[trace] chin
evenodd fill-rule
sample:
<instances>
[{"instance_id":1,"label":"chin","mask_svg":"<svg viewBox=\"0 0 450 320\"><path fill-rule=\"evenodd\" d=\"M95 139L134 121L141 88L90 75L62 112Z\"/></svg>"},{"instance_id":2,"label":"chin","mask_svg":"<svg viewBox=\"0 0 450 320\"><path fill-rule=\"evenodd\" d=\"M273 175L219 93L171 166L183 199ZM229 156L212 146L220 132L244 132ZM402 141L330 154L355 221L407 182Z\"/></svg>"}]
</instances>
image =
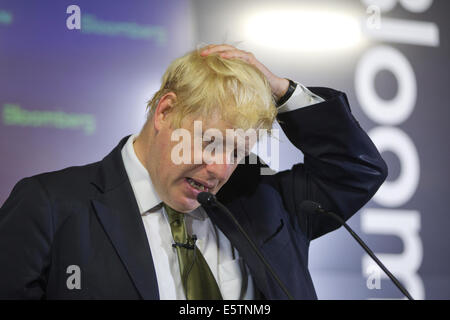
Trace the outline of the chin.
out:
<instances>
[{"instance_id":1,"label":"chin","mask_svg":"<svg viewBox=\"0 0 450 320\"><path fill-rule=\"evenodd\" d=\"M196 201L198 200L194 199L184 196L182 196L181 199L178 200L173 204L176 205L176 209L174 206L174 209L180 212L187 213L192 211L198 208L201 205Z\"/></svg>"},{"instance_id":2,"label":"chin","mask_svg":"<svg viewBox=\"0 0 450 320\"><path fill-rule=\"evenodd\" d=\"M190 200L187 204L186 202L180 205L180 210L178 211L182 212L187 213L192 211L198 208L200 205L196 200L192 200L192 202ZM195 203L191 203L193 202L195 202Z\"/></svg>"}]
</instances>

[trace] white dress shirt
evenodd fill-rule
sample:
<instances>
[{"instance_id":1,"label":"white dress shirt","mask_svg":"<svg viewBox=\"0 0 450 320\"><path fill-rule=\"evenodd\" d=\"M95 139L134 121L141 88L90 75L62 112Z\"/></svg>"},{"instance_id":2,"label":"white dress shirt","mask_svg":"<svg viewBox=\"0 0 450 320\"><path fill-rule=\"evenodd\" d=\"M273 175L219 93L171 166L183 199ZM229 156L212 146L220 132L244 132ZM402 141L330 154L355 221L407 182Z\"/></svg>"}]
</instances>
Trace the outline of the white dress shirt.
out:
<instances>
[{"instance_id":1,"label":"white dress shirt","mask_svg":"<svg viewBox=\"0 0 450 320\"><path fill-rule=\"evenodd\" d=\"M171 299L186 299L182 285L176 249L172 247L173 240L167 215L160 199L154 188L148 172L136 156L133 145L137 135L131 135L121 151L126 171L132 187L142 217L154 264L158 286L160 299L164 300ZM249 272L236 250L224 234L216 227L212 223L203 208L200 207L186 215L185 221L188 234L195 234L198 240L196 244L209 266L217 282L223 298L229 300L254 298L254 291L253 282ZM325 101L311 92L299 83L292 96L277 111L285 112L320 102Z\"/></svg>"}]
</instances>

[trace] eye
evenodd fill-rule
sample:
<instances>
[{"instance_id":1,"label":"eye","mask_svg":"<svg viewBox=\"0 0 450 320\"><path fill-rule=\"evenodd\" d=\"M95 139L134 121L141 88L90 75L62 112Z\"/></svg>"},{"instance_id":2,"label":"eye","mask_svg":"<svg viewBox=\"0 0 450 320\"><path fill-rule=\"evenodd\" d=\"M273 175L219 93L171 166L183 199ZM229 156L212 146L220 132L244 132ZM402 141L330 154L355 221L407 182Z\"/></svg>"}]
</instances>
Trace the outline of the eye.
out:
<instances>
[{"instance_id":1,"label":"eye","mask_svg":"<svg viewBox=\"0 0 450 320\"><path fill-rule=\"evenodd\" d=\"M203 142L203 147L205 147L213 143L214 142L214 138L211 138L211 139L204 141Z\"/></svg>"},{"instance_id":2,"label":"eye","mask_svg":"<svg viewBox=\"0 0 450 320\"><path fill-rule=\"evenodd\" d=\"M233 158L236 159L243 158L247 156L247 154L245 150L237 148L235 148L233 152Z\"/></svg>"},{"instance_id":3,"label":"eye","mask_svg":"<svg viewBox=\"0 0 450 320\"><path fill-rule=\"evenodd\" d=\"M204 145L208 145L214 142L215 141L215 137L214 136L208 137L203 136L205 137L202 138L203 142Z\"/></svg>"}]
</instances>

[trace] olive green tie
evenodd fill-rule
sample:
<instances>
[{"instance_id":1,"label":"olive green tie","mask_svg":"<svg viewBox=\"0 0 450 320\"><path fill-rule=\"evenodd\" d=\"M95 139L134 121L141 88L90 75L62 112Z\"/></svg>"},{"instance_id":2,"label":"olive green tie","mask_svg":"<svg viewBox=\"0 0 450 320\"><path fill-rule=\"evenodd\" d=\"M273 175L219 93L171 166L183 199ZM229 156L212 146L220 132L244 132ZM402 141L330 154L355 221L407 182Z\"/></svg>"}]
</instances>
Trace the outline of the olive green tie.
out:
<instances>
[{"instance_id":1,"label":"olive green tie","mask_svg":"<svg viewBox=\"0 0 450 320\"><path fill-rule=\"evenodd\" d=\"M164 203L168 217L174 242L177 244L189 244L185 246L176 245L177 254L179 263L181 276L184 290L187 300L221 300L222 298L218 285L207 263L192 238L188 238L184 220L185 214L176 211ZM187 248L190 244L191 248Z\"/></svg>"}]
</instances>

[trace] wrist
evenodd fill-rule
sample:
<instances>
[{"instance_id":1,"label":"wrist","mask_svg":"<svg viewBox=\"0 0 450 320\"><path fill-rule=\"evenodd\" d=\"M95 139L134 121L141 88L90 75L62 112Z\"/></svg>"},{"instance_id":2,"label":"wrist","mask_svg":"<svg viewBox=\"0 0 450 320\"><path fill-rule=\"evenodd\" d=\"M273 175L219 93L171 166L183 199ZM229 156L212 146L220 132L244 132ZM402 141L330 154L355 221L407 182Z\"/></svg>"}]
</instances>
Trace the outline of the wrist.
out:
<instances>
[{"instance_id":1,"label":"wrist","mask_svg":"<svg viewBox=\"0 0 450 320\"><path fill-rule=\"evenodd\" d=\"M296 89L298 84L293 81L288 79L284 79L288 82L288 88L287 88L282 96L276 100L277 107L279 107L281 106L288 101Z\"/></svg>"},{"instance_id":2,"label":"wrist","mask_svg":"<svg viewBox=\"0 0 450 320\"><path fill-rule=\"evenodd\" d=\"M277 101L282 97L285 95L288 90L289 86L289 80L284 78L278 78L274 83L272 90L272 92L275 97L276 101Z\"/></svg>"}]
</instances>

